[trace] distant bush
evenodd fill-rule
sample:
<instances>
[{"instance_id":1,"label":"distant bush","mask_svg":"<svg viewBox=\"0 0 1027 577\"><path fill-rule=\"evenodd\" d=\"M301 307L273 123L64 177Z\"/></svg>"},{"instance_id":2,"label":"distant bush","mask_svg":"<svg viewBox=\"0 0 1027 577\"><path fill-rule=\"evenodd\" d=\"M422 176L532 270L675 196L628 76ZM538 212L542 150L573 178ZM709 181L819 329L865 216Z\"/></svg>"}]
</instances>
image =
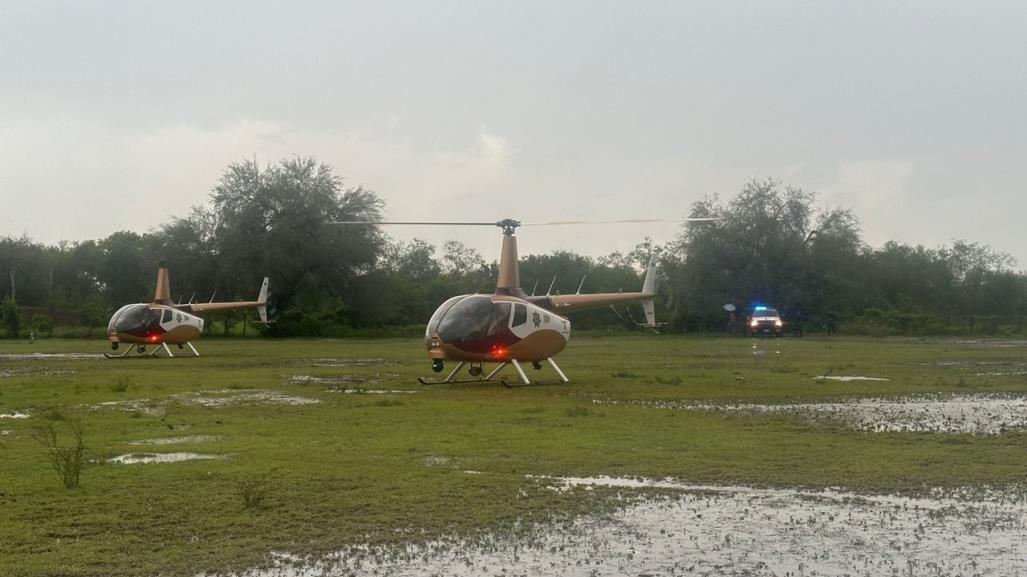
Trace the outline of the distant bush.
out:
<instances>
[{"instance_id":1,"label":"distant bush","mask_svg":"<svg viewBox=\"0 0 1027 577\"><path fill-rule=\"evenodd\" d=\"M12 298L8 297L0 305L0 321L2 321L3 326L8 337L15 338L19 338L20 320L20 316L17 304Z\"/></svg>"}]
</instances>

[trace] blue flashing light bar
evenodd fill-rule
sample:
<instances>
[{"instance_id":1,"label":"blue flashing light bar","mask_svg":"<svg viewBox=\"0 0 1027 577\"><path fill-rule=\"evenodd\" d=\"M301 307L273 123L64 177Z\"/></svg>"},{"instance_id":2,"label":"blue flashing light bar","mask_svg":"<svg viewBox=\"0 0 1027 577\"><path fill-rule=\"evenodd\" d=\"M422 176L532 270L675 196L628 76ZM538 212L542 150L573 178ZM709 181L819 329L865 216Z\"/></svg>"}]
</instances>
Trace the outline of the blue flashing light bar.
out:
<instances>
[{"instance_id":1,"label":"blue flashing light bar","mask_svg":"<svg viewBox=\"0 0 1027 577\"><path fill-rule=\"evenodd\" d=\"M759 311L767 310L768 307L764 306L760 305L762 306L758 306L754 307L754 310Z\"/></svg>"}]
</instances>

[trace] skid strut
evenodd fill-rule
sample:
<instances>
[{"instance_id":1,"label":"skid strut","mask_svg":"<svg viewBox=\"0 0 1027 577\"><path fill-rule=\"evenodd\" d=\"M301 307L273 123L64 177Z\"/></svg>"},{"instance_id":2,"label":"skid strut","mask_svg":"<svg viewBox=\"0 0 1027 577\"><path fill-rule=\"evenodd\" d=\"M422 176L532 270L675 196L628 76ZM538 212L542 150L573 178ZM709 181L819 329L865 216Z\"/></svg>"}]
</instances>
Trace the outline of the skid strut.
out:
<instances>
[{"instance_id":1,"label":"skid strut","mask_svg":"<svg viewBox=\"0 0 1027 577\"><path fill-rule=\"evenodd\" d=\"M170 358L175 358L175 356L166 342L161 342L158 346L154 346L152 350L146 351L145 345L130 344L123 353L115 355L104 353L104 356L109 359L130 358L143 358L152 357L157 358L162 351ZM190 342L184 343L196 357L200 356L197 350ZM140 351L139 347L143 347Z\"/></svg>"},{"instance_id":2,"label":"skid strut","mask_svg":"<svg viewBox=\"0 0 1027 577\"><path fill-rule=\"evenodd\" d=\"M426 379L419 376L418 381L423 385L455 384L470 383L479 383L491 381L504 368L509 365L513 366L519 378L520 383L510 383L504 380L499 381L504 385L511 388L517 387L550 384L554 383L532 382L528 377L520 363L515 358L500 362L494 369L487 373L479 370L476 378L457 379L460 372L469 363L462 361L443 379ZM547 358L546 360L558 375L561 383L569 383L569 380L552 358ZM471 363L472 369L481 369L485 363Z\"/></svg>"}]
</instances>

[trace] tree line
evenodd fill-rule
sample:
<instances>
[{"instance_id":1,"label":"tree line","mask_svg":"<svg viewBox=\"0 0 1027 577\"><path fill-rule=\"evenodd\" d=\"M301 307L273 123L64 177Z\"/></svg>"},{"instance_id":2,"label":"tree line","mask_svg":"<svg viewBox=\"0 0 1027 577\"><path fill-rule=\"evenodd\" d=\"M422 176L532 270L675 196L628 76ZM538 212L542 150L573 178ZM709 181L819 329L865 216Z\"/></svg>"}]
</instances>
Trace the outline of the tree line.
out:
<instances>
[{"instance_id":1,"label":"tree line","mask_svg":"<svg viewBox=\"0 0 1027 577\"><path fill-rule=\"evenodd\" d=\"M170 270L174 297L183 301L253 299L264 275L271 276L273 325L248 330L282 336L342 336L360 334L416 334L441 302L456 294L493 291L498 265L456 240L437 247L424 241L396 242L375 226L341 226L336 221L381 221L384 201L370 189L345 187L331 167L308 158L293 158L262 167L249 160L229 165L213 189L208 203L149 232L118 231L103 239L45 245L24 237L0 237L0 309L5 335L89 336L99 334L114 310L126 303L150 301L158 263L165 261ZM984 245L961 240L937 249L891 242L873 248L861 240L859 220L850 210L820 207L816 194L769 181L753 180L727 201L711 196L693 204L689 217L713 217L714 221L685 223L676 239L660 246L645 240L630 251L597 258L566 252L521 257L521 278L526 290L574 292L584 277L583 293L638 290L649 255L657 254L661 267L657 316L673 331L721 331L727 327L726 303L744 310L757 303L778 307L789 326L818 330L881 334L1022 333L1027 281L1009 256ZM574 317L575 327L599 330L631 329L638 312L626 309L588 311ZM216 316L206 330L228 334L248 331L241 313Z\"/></svg>"}]
</instances>

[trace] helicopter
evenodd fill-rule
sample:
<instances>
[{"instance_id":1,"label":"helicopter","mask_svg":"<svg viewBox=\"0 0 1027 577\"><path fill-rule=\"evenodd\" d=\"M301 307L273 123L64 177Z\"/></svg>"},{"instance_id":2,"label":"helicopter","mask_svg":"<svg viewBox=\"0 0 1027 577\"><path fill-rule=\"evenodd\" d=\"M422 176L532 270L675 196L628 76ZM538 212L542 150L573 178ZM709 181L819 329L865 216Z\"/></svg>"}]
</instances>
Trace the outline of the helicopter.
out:
<instances>
[{"instance_id":1,"label":"helicopter","mask_svg":"<svg viewBox=\"0 0 1027 577\"><path fill-rule=\"evenodd\" d=\"M442 303L428 321L423 340L434 372L441 374L447 361L457 365L442 379L417 378L422 385L445 384L492 381L506 366L513 366L521 384L500 380L507 387L534 385L525 372L522 363L530 363L534 369L541 370L543 361L548 363L563 384L571 381L552 358L567 347L572 322L564 315L586 309L641 302L647 322L639 325L657 330L653 302L656 293L655 259L651 257L640 292L579 294L561 294L529 295L521 288L520 283L515 231L519 226L529 226L512 218L494 222L397 222L343 221L334 224L478 226L495 226L502 229L502 241L496 288L494 294L468 294L455 296ZM595 224L582 221L559 221L542 225ZM461 380L458 376L466 366L470 378ZM652 220L608 221L609 222L663 222ZM713 218L694 218L687 221L709 221ZM497 366L486 372L489 362Z\"/></svg>"},{"instance_id":2,"label":"helicopter","mask_svg":"<svg viewBox=\"0 0 1027 577\"><path fill-rule=\"evenodd\" d=\"M206 313L240 309L256 308L262 322L268 324L266 308L269 278L265 276L256 301L228 302L215 302L201 303L174 303L170 297L169 275L165 264L161 261L158 272L153 302L128 304L117 310L108 323L107 334L112 350L118 350L121 343L128 345L124 353L118 355L104 354L108 358L127 358L135 351L136 355L156 357L162 350L169 357L175 357L168 344L176 344L180 350L187 346L196 357L200 355L191 342L202 334L205 320L199 316ZM153 349L147 354L147 346L153 345Z\"/></svg>"}]
</instances>

